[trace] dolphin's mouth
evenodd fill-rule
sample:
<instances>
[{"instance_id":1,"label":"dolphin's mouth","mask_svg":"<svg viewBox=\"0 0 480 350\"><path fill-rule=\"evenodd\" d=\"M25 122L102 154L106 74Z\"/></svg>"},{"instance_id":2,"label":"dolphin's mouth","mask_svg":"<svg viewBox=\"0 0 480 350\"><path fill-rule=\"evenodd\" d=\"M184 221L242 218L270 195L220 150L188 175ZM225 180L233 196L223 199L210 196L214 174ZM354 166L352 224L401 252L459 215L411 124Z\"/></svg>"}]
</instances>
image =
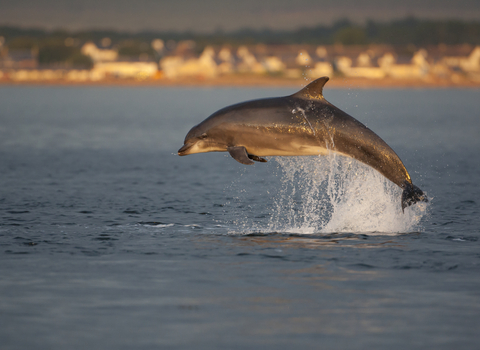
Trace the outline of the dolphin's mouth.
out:
<instances>
[{"instance_id":1,"label":"dolphin's mouth","mask_svg":"<svg viewBox=\"0 0 480 350\"><path fill-rule=\"evenodd\" d=\"M178 155L180 156L184 156L189 154L188 151L196 144L192 143L186 143L188 144L184 144L178 151Z\"/></svg>"}]
</instances>

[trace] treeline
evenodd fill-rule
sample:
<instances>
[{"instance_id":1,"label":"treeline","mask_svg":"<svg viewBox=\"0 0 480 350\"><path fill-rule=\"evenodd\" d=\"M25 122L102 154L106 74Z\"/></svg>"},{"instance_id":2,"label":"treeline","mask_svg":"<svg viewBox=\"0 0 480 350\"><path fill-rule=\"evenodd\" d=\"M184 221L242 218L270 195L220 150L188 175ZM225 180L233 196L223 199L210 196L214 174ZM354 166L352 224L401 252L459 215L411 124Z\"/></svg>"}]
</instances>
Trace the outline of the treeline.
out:
<instances>
[{"instance_id":1,"label":"treeline","mask_svg":"<svg viewBox=\"0 0 480 350\"><path fill-rule=\"evenodd\" d=\"M66 38L73 39L71 48L65 51L64 55L71 56L79 55L76 47L88 41L92 41L98 44L102 39L108 37L114 46L125 53L137 54L143 52L151 53L150 44L153 39L159 38L165 41L195 40L199 51L206 45L218 45L229 44L234 46L246 44L302 44L325 45L338 44L351 45L386 44L401 46L408 45L423 46L445 44L450 45L465 44L480 45L480 21L442 20L428 20L409 17L401 20L386 22L367 21L363 24L357 24L348 20L340 20L331 25L322 25L300 28L296 30L286 31L264 29L260 30L244 29L231 32L226 32L219 30L213 33L203 34L192 32L158 32L148 31L133 33L110 30L94 30L71 32L63 30L49 31L38 29L27 29L12 27L0 26L0 37L3 37L4 45L11 49L24 49L36 47L41 52L42 48L64 46ZM48 51L44 58L48 61Z\"/></svg>"},{"instance_id":2,"label":"treeline","mask_svg":"<svg viewBox=\"0 0 480 350\"><path fill-rule=\"evenodd\" d=\"M451 45L464 44L480 45L480 21L440 20L422 20L410 17L405 19L389 22L382 22L368 21L364 24L356 24L348 20L339 20L330 26L320 25L313 27L306 27L291 31L253 30L242 30L231 33L216 33L205 38L211 42L219 42L281 44L303 44L326 45L336 44L351 45L386 44L401 46L408 45L423 46L443 44Z\"/></svg>"}]
</instances>

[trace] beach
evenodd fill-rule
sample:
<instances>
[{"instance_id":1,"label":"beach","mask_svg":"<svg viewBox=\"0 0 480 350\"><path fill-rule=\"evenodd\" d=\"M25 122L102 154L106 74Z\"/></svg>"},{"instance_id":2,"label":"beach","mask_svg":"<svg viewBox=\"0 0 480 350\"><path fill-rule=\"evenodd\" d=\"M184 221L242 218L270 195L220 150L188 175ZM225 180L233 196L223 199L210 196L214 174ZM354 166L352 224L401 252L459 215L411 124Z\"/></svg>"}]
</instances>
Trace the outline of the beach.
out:
<instances>
[{"instance_id":1,"label":"beach","mask_svg":"<svg viewBox=\"0 0 480 350\"><path fill-rule=\"evenodd\" d=\"M233 75L231 76L221 76L214 78L208 78L194 77L174 79L123 79L109 78L97 81L78 81L56 80L34 80L16 81L4 79L0 81L0 85L6 86L13 85L42 85L53 86L57 85L78 86L150 86L179 87L183 86L188 87L217 87L228 86L251 87L295 87L304 86L313 80L305 78L295 78L295 79L271 76L251 75ZM426 79L394 79L390 78L384 79L351 78L339 77L332 77L328 83L328 88L456 88L476 88L480 87L480 81L465 78L451 79L425 78Z\"/></svg>"}]
</instances>

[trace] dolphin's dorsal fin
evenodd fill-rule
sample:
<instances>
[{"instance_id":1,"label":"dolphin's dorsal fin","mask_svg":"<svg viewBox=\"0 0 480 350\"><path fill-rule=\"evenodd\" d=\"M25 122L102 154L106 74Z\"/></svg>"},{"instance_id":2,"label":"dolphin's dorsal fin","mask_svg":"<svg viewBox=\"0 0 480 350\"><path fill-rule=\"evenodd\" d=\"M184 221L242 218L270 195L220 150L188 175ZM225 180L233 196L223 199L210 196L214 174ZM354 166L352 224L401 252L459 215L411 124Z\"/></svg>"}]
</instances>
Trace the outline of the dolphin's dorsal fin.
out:
<instances>
[{"instance_id":1,"label":"dolphin's dorsal fin","mask_svg":"<svg viewBox=\"0 0 480 350\"><path fill-rule=\"evenodd\" d=\"M323 88L326 83L329 79L330 78L326 76L317 79L306 86L301 90L291 96L293 96L298 98L307 99L324 99L323 94Z\"/></svg>"}]
</instances>

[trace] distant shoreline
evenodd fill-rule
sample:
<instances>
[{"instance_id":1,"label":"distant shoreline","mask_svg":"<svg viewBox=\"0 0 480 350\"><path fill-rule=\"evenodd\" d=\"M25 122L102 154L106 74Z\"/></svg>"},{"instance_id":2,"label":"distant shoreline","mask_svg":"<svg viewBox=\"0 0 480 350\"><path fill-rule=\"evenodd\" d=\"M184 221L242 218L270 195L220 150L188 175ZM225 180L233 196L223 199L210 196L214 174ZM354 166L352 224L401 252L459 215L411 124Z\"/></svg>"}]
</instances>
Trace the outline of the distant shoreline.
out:
<instances>
[{"instance_id":1,"label":"distant shoreline","mask_svg":"<svg viewBox=\"0 0 480 350\"><path fill-rule=\"evenodd\" d=\"M307 85L312 79L288 79L279 77L263 76L223 76L211 79L205 79L195 78L170 80L168 79L149 79L145 80L127 79L106 79L98 81L77 81L55 80L34 80L22 81L0 80L0 86L108 86L171 87L298 87ZM480 81L476 82L463 79L455 82L450 80L430 79L426 80L412 79L377 79L332 77L328 83L328 88L480 88Z\"/></svg>"}]
</instances>

